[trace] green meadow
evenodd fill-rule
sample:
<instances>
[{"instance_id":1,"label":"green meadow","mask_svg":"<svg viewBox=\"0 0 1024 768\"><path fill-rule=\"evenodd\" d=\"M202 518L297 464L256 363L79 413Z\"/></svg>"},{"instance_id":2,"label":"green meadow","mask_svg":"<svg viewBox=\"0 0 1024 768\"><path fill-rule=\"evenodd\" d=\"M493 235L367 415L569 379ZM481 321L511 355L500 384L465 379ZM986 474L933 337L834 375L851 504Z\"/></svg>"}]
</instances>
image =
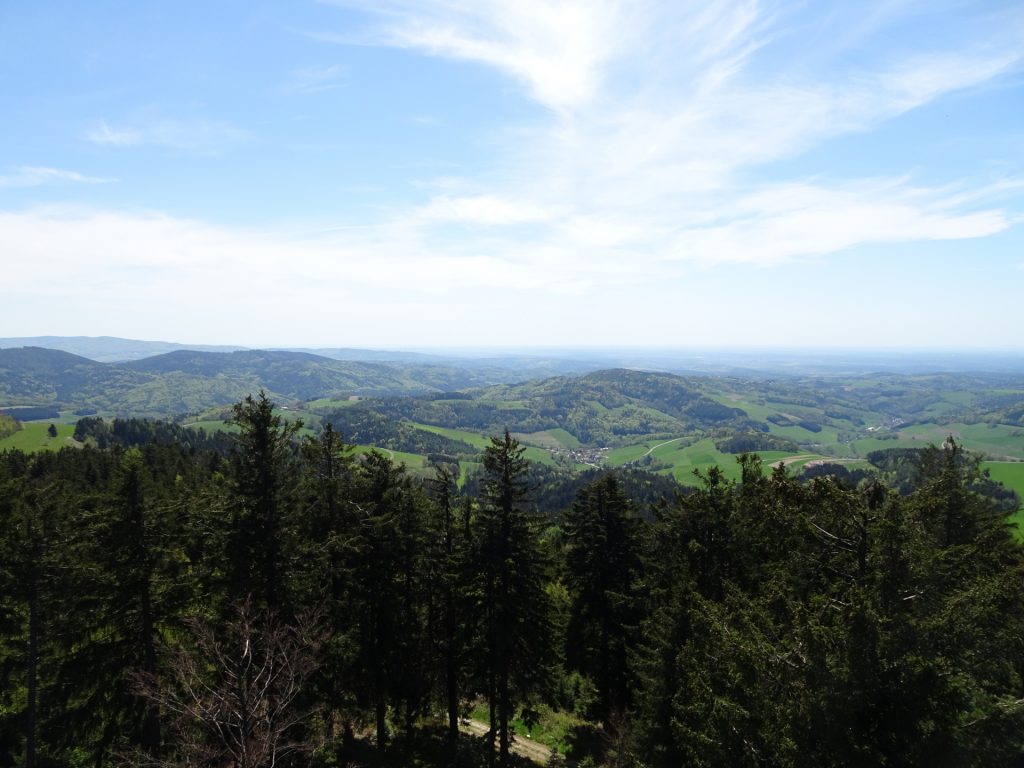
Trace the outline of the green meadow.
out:
<instances>
[{"instance_id":1,"label":"green meadow","mask_svg":"<svg viewBox=\"0 0 1024 768\"><path fill-rule=\"evenodd\" d=\"M352 447L352 454L359 455L367 454L373 451L380 453L397 463L402 463L410 470L414 471L419 470L423 470L427 468L427 460L426 456L418 454L402 452L384 448L362 445L357 445Z\"/></svg>"},{"instance_id":2,"label":"green meadow","mask_svg":"<svg viewBox=\"0 0 1024 768\"><path fill-rule=\"evenodd\" d=\"M304 405L304 409L314 410L331 409L349 407L354 405L359 402L359 398L354 396L345 398L322 398L306 402Z\"/></svg>"},{"instance_id":3,"label":"green meadow","mask_svg":"<svg viewBox=\"0 0 1024 768\"><path fill-rule=\"evenodd\" d=\"M1024 460L1024 428L1006 425L981 423L975 424L952 423L948 424L916 424L894 432L895 438L866 438L855 441L854 448L862 456L871 451L893 448L920 448L929 445L940 445L951 435L968 450L981 453L993 459L1011 458Z\"/></svg>"},{"instance_id":4,"label":"green meadow","mask_svg":"<svg viewBox=\"0 0 1024 768\"><path fill-rule=\"evenodd\" d=\"M202 429L208 433L221 431L232 433L239 433L239 427L234 423L228 420L214 419L201 419L199 420L185 423L181 426L192 429ZM289 423L301 419L308 425L308 418L315 415L293 410L274 412L281 417L284 422ZM315 437L318 431L312 427L304 425L298 432L299 436Z\"/></svg>"},{"instance_id":5,"label":"green meadow","mask_svg":"<svg viewBox=\"0 0 1024 768\"><path fill-rule=\"evenodd\" d=\"M51 422L25 422L20 430L0 440L0 451L8 449L15 449L30 453L46 450L57 450L64 447L78 445L73 441L74 425L53 422L57 432L57 437L53 438L49 436L48 431Z\"/></svg>"},{"instance_id":6,"label":"green meadow","mask_svg":"<svg viewBox=\"0 0 1024 768\"><path fill-rule=\"evenodd\" d=\"M989 472L990 477L1016 492L1024 500L1024 466L1024 462L1005 462L987 461L982 463L981 467ZM1022 509L1024 509L1024 501L1022 502Z\"/></svg>"},{"instance_id":7,"label":"green meadow","mask_svg":"<svg viewBox=\"0 0 1024 768\"><path fill-rule=\"evenodd\" d=\"M1024 462L1006 462L986 461L981 464L982 468L988 471L991 478L1014 490L1022 500L1020 508L1008 518L1008 522L1016 526L1018 537L1024 540Z\"/></svg>"},{"instance_id":8,"label":"green meadow","mask_svg":"<svg viewBox=\"0 0 1024 768\"><path fill-rule=\"evenodd\" d=\"M606 463L612 466L621 466L635 462L643 466L642 460L649 455L653 461L669 465L655 470L660 473L670 474L679 482L685 485L698 485L700 481L694 473L695 469L703 472L713 466L718 466L728 480L739 480L740 472L737 455L720 452L710 437L690 443L692 438L680 438L673 440L654 440L614 449L607 454ZM827 458L810 452L795 454L784 451L763 451L758 454L766 468L775 462L785 459L793 459L785 463L790 470L800 468L808 462Z\"/></svg>"},{"instance_id":9,"label":"green meadow","mask_svg":"<svg viewBox=\"0 0 1024 768\"><path fill-rule=\"evenodd\" d=\"M443 436L453 440L457 440L467 443L477 449L482 450L491 445L490 438L479 432L459 429L440 427L411 421L411 425L418 429Z\"/></svg>"},{"instance_id":10,"label":"green meadow","mask_svg":"<svg viewBox=\"0 0 1024 768\"><path fill-rule=\"evenodd\" d=\"M530 433L513 433L513 436L519 439L522 443L552 450L561 450L569 448L579 448L581 444L579 440L565 429L559 428Z\"/></svg>"}]
</instances>

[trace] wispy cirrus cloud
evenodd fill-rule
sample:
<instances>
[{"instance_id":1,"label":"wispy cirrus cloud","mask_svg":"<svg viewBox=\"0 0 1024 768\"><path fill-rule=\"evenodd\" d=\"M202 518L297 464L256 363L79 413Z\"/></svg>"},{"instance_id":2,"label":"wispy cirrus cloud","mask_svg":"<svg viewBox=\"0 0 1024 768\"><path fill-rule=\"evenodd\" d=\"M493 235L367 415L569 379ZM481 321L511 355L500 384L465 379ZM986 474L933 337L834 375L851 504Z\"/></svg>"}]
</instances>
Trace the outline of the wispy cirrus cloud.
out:
<instances>
[{"instance_id":1,"label":"wispy cirrus cloud","mask_svg":"<svg viewBox=\"0 0 1024 768\"><path fill-rule=\"evenodd\" d=\"M506 3L495 0L387 0L371 3L340 0L339 4L359 7L376 17L370 41L490 67L513 78L530 98L550 110L548 117L516 131L485 175L465 180L473 195L453 197L444 188L412 217L436 244L430 225L465 224L464 239L485 238L479 228L529 222L538 225L518 249L543 248L554 258L569 259L576 250L653 265L676 262L773 264L839 252L862 244L984 237L1014 226L1017 217L1001 208L980 209L913 187L901 168L881 187L870 179L789 177L772 174L771 166L843 136L873 132L891 120L955 92L985 85L1019 69L1024 56L1023 15L991 19L943 46L929 44L926 36L907 36L902 47L876 42L896 24L914 24L922 6L899 2L880 14L798 7L788 3L728 0L713 3L600 0ZM847 50L878 48L878 55L845 59L814 33L824 28L845 31ZM778 211L771 200L795 200L800 189L801 205Z\"/></svg>"},{"instance_id":2,"label":"wispy cirrus cloud","mask_svg":"<svg viewBox=\"0 0 1024 768\"><path fill-rule=\"evenodd\" d=\"M92 176L68 170L42 166L20 166L12 173L0 176L0 188L13 188L32 187L56 184L102 184L114 182L114 178Z\"/></svg>"},{"instance_id":3,"label":"wispy cirrus cloud","mask_svg":"<svg viewBox=\"0 0 1024 768\"><path fill-rule=\"evenodd\" d=\"M420 3L413 0L383 0L366 8L381 15L384 23L370 36L370 41L397 47L417 49L435 55L481 63L498 69L514 77L526 86L533 98L554 109L579 107L596 97L603 76L602 70L617 56L630 15L630 4L619 0L522 0L512 3L501 0L450 0Z\"/></svg>"},{"instance_id":4,"label":"wispy cirrus cloud","mask_svg":"<svg viewBox=\"0 0 1024 768\"><path fill-rule=\"evenodd\" d=\"M735 263L765 266L845 251L861 245L937 240L958 240L984 237L1004 231L1015 222L1005 211L993 208L970 211L957 210L956 195L940 190L908 188L902 180L880 180L868 183L824 186L807 183L784 184L765 188L733 199L729 213L706 226L689 226L670 236L666 259L704 264Z\"/></svg>"},{"instance_id":5,"label":"wispy cirrus cloud","mask_svg":"<svg viewBox=\"0 0 1024 768\"><path fill-rule=\"evenodd\" d=\"M455 222L495 226L525 224L551 221L558 216L558 211L523 200L515 200L496 197L492 195L478 195L458 196L442 195L432 199L429 204L418 209L415 215L418 220L426 222Z\"/></svg>"},{"instance_id":6,"label":"wispy cirrus cloud","mask_svg":"<svg viewBox=\"0 0 1024 768\"><path fill-rule=\"evenodd\" d=\"M992 237L1022 223L1021 180L933 166L921 173L888 144L884 162L872 156L870 138L904 115L962 92L1004 84L1022 69L1024 13L989 21L979 10L963 29L948 26L945 38L906 33L933 4L893 2L882 13L838 5L761 1L549 0L336 0L367 12L368 29L330 40L387 46L491 69L504 75L532 106L482 139L491 150L487 165L439 165L434 157L402 168L411 193L358 219L346 208L312 226L233 228L183 218L96 210L38 209L0 215L0 249L13 284L103 307L125 296L185 324L190 310L167 298L183 295L225 310L227 339L241 340L245 326L266 324L266 307L302 304L310 326L335 330L345 317L370 317L428 343L433 332L423 318L481 341L480 316L495 309L519 313L496 344L531 338L637 340L637 330L675 342L680 324L665 322L683 301L713 315L742 289L748 293L729 310L755 324L759 285L737 286L754 268L777 288L826 264L831 256L877 245L964 241ZM246 137L226 123L145 119L97 122L87 138L110 147L156 146L207 151ZM293 90L308 93L333 90L344 78L341 68L291 70ZM825 316L832 308L831 272L822 267L818 302ZM428 107L446 127L457 121L440 102ZM841 139L853 156L822 158ZM425 180L422 175L443 167L450 176ZM1013 313L992 309L996 321Z\"/></svg>"},{"instance_id":7,"label":"wispy cirrus cloud","mask_svg":"<svg viewBox=\"0 0 1024 768\"><path fill-rule=\"evenodd\" d=\"M96 144L117 147L157 146L179 150L210 151L218 150L248 138L248 133L226 122L201 119L157 119L111 126L106 120L101 120L85 134L86 140Z\"/></svg>"},{"instance_id":8,"label":"wispy cirrus cloud","mask_svg":"<svg viewBox=\"0 0 1024 768\"><path fill-rule=\"evenodd\" d=\"M92 143L116 146L135 146L146 142L145 134L140 130L133 128L113 128L105 121L100 121L96 126L87 132L86 139Z\"/></svg>"},{"instance_id":9,"label":"wispy cirrus cloud","mask_svg":"<svg viewBox=\"0 0 1024 768\"><path fill-rule=\"evenodd\" d=\"M319 66L300 68L292 71L288 89L297 93L312 94L335 90L343 86L344 69L340 65Z\"/></svg>"}]
</instances>

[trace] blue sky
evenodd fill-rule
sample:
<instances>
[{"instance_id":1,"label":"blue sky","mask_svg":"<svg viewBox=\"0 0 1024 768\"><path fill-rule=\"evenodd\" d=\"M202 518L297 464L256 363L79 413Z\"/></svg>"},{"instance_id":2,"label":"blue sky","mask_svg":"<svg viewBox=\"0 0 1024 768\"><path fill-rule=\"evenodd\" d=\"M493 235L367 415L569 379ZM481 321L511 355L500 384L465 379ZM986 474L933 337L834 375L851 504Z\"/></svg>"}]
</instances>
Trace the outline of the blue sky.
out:
<instances>
[{"instance_id":1,"label":"blue sky","mask_svg":"<svg viewBox=\"0 0 1024 768\"><path fill-rule=\"evenodd\" d=\"M0 4L0 335L98 335L258 346L456 347L569 345L1024 348L1024 7L1018 2L791 3L742 1L564 0L339 0L335 2L46 2Z\"/></svg>"}]
</instances>

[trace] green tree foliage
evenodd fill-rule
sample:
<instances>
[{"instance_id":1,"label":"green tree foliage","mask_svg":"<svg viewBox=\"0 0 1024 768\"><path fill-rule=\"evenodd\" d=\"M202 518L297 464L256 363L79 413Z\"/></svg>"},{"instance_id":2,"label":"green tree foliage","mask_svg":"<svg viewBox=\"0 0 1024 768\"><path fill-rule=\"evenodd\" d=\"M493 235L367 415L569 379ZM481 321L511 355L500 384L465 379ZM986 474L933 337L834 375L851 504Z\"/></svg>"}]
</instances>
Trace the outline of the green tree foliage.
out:
<instances>
[{"instance_id":1,"label":"green tree foliage","mask_svg":"<svg viewBox=\"0 0 1024 768\"><path fill-rule=\"evenodd\" d=\"M528 487L526 481L528 463L523 457L524 449L506 430L503 438L493 438L483 454L483 494L476 518L476 549L477 591L481 621L481 660L480 679L489 704L492 737L497 736L500 765L509 765L511 739L510 724L517 706L542 692L549 683L552 654L552 607L545 586L549 573L549 564L541 545L543 520L527 506Z\"/></svg>"},{"instance_id":2,"label":"green tree foliage","mask_svg":"<svg viewBox=\"0 0 1024 768\"><path fill-rule=\"evenodd\" d=\"M472 645L471 596L465 585L471 581L471 542L464 515L459 515L457 491L452 473L443 466L438 468L430 486L432 500L430 524L427 595L429 599L428 618L433 657L437 662L438 685L447 718L447 740L453 745L458 741L460 704Z\"/></svg>"},{"instance_id":3,"label":"green tree foliage","mask_svg":"<svg viewBox=\"0 0 1024 768\"><path fill-rule=\"evenodd\" d=\"M240 428L231 457L233 502L231 512L232 516L226 555L229 563L228 592L234 602L253 598L258 606L275 610L281 607L284 575L281 551L284 521L296 475L294 437L302 422L284 422L275 411L273 403L262 390L256 398L249 396L234 407L233 423Z\"/></svg>"},{"instance_id":4,"label":"green tree foliage","mask_svg":"<svg viewBox=\"0 0 1024 768\"><path fill-rule=\"evenodd\" d=\"M7 437L23 428L21 423L13 417L7 414L0 412L0 439Z\"/></svg>"},{"instance_id":5,"label":"green tree foliage","mask_svg":"<svg viewBox=\"0 0 1024 768\"><path fill-rule=\"evenodd\" d=\"M426 638L424 585L425 581L425 495L415 487L401 466L396 466L381 454L374 452L367 456L361 468L355 504L357 511L349 565L352 581L349 609L354 615L357 651L352 673L357 682L360 702L370 707L374 716L377 745L383 750L389 739L387 720L389 707L393 706L402 711L403 723L407 729L428 701L429 686L423 666Z\"/></svg>"},{"instance_id":6,"label":"green tree foliage","mask_svg":"<svg viewBox=\"0 0 1024 768\"><path fill-rule=\"evenodd\" d=\"M62 752L60 739L51 738L50 722L62 716L62 708L48 696L56 681L56 665L59 660L56 637L60 626L60 599L69 585L62 577L62 560L59 544L64 520L61 514L62 489L47 478L14 477L5 481L0 506L0 524L3 536L0 557L0 626L4 630L0 649L0 735L0 754L8 765L19 759L25 766L33 767L45 760L58 758Z\"/></svg>"},{"instance_id":7,"label":"green tree foliage","mask_svg":"<svg viewBox=\"0 0 1024 768\"><path fill-rule=\"evenodd\" d=\"M565 554L565 577L571 600L566 649L567 666L586 675L595 682L599 699L595 715L606 722L612 714L624 712L629 701L627 655L631 642L631 630L637 622L635 582L640 574L640 523L631 513L629 500L622 491L615 475L609 474L581 490L576 500L564 516Z\"/></svg>"},{"instance_id":8,"label":"green tree foliage","mask_svg":"<svg viewBox=\"0 0 1024 768\"><path fill-rule=\"evenodd\" d=\"M648 765L972 765L1001 764L1020 754L1021 684L1019 654L1013 650L1022 630L1021 552L988 501L971 491L972 472L949 444L923 466L923 486L905 501L876 484L855 492L825 478L802 484L779 471L766 479L755 461L745 460L742 483L731 485L709 472L703 489L684 498L655 524L645 572L652 590L634 668L637 687L636 750Z\"/></svg>"},{"instance_id":9,"label":"green tree foliage","mask_svg":"<svg viewBox=\"0 0 1024 768\"><path fill-rule=\"evenodd\" d=\"M326 731L333 730L334 715L351 705L344 679L351 652L350 634L353 575L351 566L357 547L356 533L359 509L354 502L356 471L355 462L340 434L328 423L317 437L306 439L301 452L303 467L298 494L298 507L292 514L295 535L290 537L287 555L290 604L297 610L319 610L327 632L322 653L323 662L311 679L316 696L326 703Z\"/></svg>"},{"instance_id":10,"label":"green tree foliage","mask_svg":"<svg viewBox=\"0 0 1024 768\"><path fill-rule=\"evenodd\" d=\"M72 539L65 544L74 557L75 593L83 599L66 633L60 673L70 688L90 692L76 707L69 707L68 730L78 734L80 745L87 742L86 734L92 734L96 760L113 746L140 746L147 754L157 755L161 742L160 716L155 706L142 700L135 692L125 670L155 673L161 646L192 595L185 554L184 505L167 476L156 481L152 472L168 472L164 450L153 446L146 456L139 448L113 454L118 459L108 491L95 500L95 505L75 521Z\"/></svg>"},{"instance_id":11,"label":"green tree foliage","mask_svg":"<svg viewBox=\"0 0 1024 768\"><path fill-rule=\"evenodd\" d=\"M827 476L797 479L743 455L737 483L713 468L694 491L666 487L635 470L565 479L553 469L531 470L520 444L506 432L482 453L482 470L458 489L449 470L424 481L378 452L355 457L332 426L303 441L263 394L235 407L239 432L229 459L140 421L127 427L128 450L107 424L89 427L109 444L35 454L0 452L0 766L102 767L129 751L143 762L204 758L260 766L264 759L238 756L210 727L241 736L230 743L292 748L288 768L313 764L306 747L323 742L317 765L512 764L513 723L566 679L597 691L586 723L569 735L576 758L635 768L694 766L1013 766L1024 756L1024 556L975 461L953 442L912 454L885 454L890 470L855 487ZM278 695L226 705L270 664L283 673L290 658L299 666ZM489 750L458 736L458 716L480 695L491 709ZM645 395L681 412L702 400L659 385ZM377 750L360 749L367 723L375 728ZM187 693L188 681L209 686L198 698ZM251 593L247 619L236 608Z\"/></svg>"}]
</instances>

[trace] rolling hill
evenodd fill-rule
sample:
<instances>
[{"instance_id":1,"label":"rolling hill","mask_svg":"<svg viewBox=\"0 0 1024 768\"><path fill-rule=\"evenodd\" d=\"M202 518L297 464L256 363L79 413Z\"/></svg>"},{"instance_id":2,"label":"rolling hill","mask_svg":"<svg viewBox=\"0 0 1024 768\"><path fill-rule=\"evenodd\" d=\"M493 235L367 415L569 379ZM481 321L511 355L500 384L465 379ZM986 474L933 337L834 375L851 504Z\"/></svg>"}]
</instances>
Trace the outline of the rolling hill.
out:
<instances>
[{"instance_id":1,"label":"rolling hill","mask_svg":"<svg viewBox=\"0 0 1024 768\"><path fill-rule=\"evenodd\" d=\"M236 402L247 394L263 388L279 401L289 402L324 397L342 397L352 395L411 395L443 392L521 380L525 374L512 368L474 366L466 368L446 365L343 361L301 352L247 350L227 352L180 350L128 362L103 363L63 351L33 347L0 349L0 406L51 405L63 410L95 411L126 416L176 416Z\"/></svg>"}]
</instances>

